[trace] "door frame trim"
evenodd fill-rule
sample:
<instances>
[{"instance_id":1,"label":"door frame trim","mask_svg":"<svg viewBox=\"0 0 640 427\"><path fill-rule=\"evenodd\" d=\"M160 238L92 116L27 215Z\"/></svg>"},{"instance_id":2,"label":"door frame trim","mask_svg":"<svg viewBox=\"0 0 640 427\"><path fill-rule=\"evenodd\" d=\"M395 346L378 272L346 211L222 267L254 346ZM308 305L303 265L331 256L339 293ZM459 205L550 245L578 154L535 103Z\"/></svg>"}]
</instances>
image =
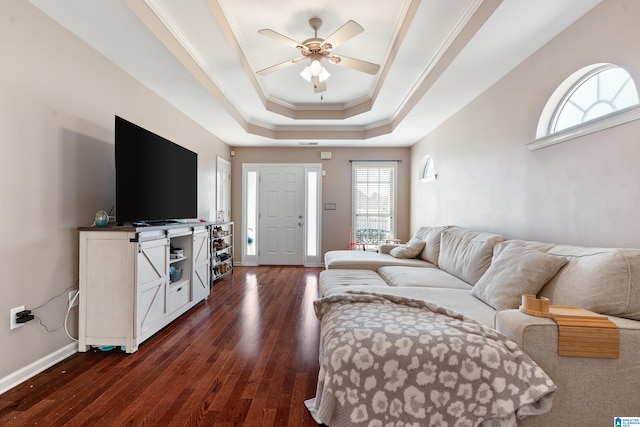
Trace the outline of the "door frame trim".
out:
<instances>
[{"instance_id":1,"label":"door frame trim","mask_svg":"<svg viewBox=\"0 0 640 427\"><path fill-rule=\"evenodd\" d=\"M217 155L216 162L216 201L215 205L216 213L216 222L227 221L231 221L231 200L230 196L231 188L231 162ZM224 182L220 176L223 167L228 169L228 176L226 182L226 193L219 188ZM220 202L222 198L227 199L223 202L226 202L226 210L220 209L224 207L219 204L225 204ZM224 210L222 219L219 216L221 210Z\"/></svg>"},{"instance_id":2,"label":"door frame trim","mask_svg":"<svg viewBox=\"0 0 640 427\"><path fill-rule=\"evenodd\" d=\"M257 176L260 177L260 169L262 166L269 167L279 166L286 167L303 167L304 175L303 181L304 195L305 226L302 235L303 259L303 266L308 267L318 267L322 265L321 249L322 245L321 237L322 233L322 163L242 163L242 226L239 234L241 245L241 260L240 264L246 266L255 266L259 265L259 254L253 255L248 255L246 242L248 238L246 224L248 223L247 210L247 178L248 172L252 171L257 172ZM308 210L309 206L308 193L307 189L308 183L308 177L310 172L317 172L316 199L316 241L315 256L308 255L307 246L307 227L309 214ZM259 194L260 194L258 181L256 194L257 200L256 199L257 206L260 206ZM254 235L256 237L260 235L259 230L255 230ZM259 221L256 221L257 227L259 227Z\"/></svg>"}]
</instances>

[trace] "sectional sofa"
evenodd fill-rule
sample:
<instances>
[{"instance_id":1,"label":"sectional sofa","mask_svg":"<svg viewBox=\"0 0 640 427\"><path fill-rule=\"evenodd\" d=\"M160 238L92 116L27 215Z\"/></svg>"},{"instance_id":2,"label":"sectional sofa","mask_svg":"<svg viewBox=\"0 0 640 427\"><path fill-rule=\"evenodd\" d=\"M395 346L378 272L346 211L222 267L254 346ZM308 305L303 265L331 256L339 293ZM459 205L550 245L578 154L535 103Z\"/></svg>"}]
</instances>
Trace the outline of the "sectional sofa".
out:
<instances>
[{"instance_id":1,"label":"sectional sofa","mask_svg":"<svg viewBox=\"0 0 640 427\"><path fill-rule=\"evenodd\" d=\"M407 297L433 303L462 314L497 331L513 341L542 368L557 386L551 410L545 414L522 418L517 424L524 426L600 426L613 425L614 417L640 416L640 249L590 248L508 239L500 235L453 226L420 227L406 245L382 245L378 252L356 251L330 251L325 254L325 270L321 272L319 285L321 296L326 297L352 291ZM522 294L535 294L549 298L552 305L576 306L606 315L618 327L620 340L618 358L613 359L558 356L558 327L552 319L527 315L518 309Z\"/></svg>"}]
</instances>

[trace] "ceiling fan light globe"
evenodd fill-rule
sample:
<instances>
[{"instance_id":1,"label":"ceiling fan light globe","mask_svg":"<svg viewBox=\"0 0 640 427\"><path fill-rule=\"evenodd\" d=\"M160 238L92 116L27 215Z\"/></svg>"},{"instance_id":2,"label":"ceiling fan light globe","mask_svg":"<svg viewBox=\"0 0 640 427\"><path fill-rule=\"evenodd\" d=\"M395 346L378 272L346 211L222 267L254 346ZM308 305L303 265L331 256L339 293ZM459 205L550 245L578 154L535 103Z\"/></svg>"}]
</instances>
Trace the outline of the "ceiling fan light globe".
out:
<instances>
[{"instance_id":1,"label":"ceiling fan light globe","mask_svg":"<svg viewBox=\"0 0 640 427\"><path fill-rule=\"evenodd\" d=\"M305 66L305 67L300 74L300 76L304 79L309 82L311 81L312 74L309 66Z\"/></svg>"},{"instance_id":2,"label":"ceiling fan light globe","mask_svg":"<svg viewBox=\"0 0 640 427\"><path fill-rule=\"evenodd\" d=\"M318 77L319 77L319 81L322 82L326 81L331 75L327 70L325 67L322 67L321 71Z\"/></svg>"},{"instance_id":3,"label":"ceiling fan light globe","mask_svg":"<svg viewBox=\"0 0 640 427\"><path fill-rule=\"evenodd\" d=\"M319 76L323 68L319 60L312 60L310 66L309 64L309 68L311 75L315 76Z\"/></svg>"}]
</instances>

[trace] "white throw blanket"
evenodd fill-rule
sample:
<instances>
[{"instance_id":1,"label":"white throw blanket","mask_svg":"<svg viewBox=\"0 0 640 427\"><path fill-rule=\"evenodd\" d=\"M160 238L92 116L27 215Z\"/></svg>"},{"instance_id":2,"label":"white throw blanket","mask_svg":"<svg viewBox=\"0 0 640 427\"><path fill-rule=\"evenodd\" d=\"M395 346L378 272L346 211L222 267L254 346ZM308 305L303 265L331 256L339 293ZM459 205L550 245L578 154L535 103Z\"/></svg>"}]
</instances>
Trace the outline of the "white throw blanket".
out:
<instances>
[{"instance_id":1,"label":"white throw blanket","mask_svg":"<svg viewBox=\"0 0 640 427\"><path fill-rule=\"evenodd\" d=\"M393 296L352 292L321 299L315 302L316 313L321 322L320 368L316 397L305 402L316 421L333 427L360 425L370 427L381 426L516 426L516 418L544 413L550 410L556 386L541 368L513 342L496 331L469 318L428 302Z\"/></svg>"}]
</instances>

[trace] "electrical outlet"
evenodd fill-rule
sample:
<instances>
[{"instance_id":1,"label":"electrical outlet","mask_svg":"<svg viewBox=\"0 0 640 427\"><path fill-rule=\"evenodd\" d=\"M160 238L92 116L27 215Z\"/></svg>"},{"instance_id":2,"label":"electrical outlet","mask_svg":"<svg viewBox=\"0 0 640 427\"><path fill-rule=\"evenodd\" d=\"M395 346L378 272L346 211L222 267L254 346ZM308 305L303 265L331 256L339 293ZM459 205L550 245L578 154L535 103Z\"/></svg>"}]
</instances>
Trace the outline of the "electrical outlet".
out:
<instances>
[{"instance_id":1,"label":"electrical outlet","mask_svg":"<svg viewBox=\"0 0 640 427\"><path fill-rule=\"evenodd\" d=\"M21 312L21 311L25 310L25 306L21 306L13 308L12 308L10 312L10 330L13 330L20 327L24 326L24 323L17 323L17 313Z\"/></svg>"},{"instance_id":2,"label":"electrical outlet","mask_svg":"<svg viewBox=\"0 0 640 427\"><path fill-rule=\"evenodd\" d=\"M78 306L78 299L77 297L74 301L74 298L78 292L78 290L73 290L69 292L68 297L69 305L73 300L73 305L72 303L71 307L75 307Z\"/></svg>"}]
</instances>

